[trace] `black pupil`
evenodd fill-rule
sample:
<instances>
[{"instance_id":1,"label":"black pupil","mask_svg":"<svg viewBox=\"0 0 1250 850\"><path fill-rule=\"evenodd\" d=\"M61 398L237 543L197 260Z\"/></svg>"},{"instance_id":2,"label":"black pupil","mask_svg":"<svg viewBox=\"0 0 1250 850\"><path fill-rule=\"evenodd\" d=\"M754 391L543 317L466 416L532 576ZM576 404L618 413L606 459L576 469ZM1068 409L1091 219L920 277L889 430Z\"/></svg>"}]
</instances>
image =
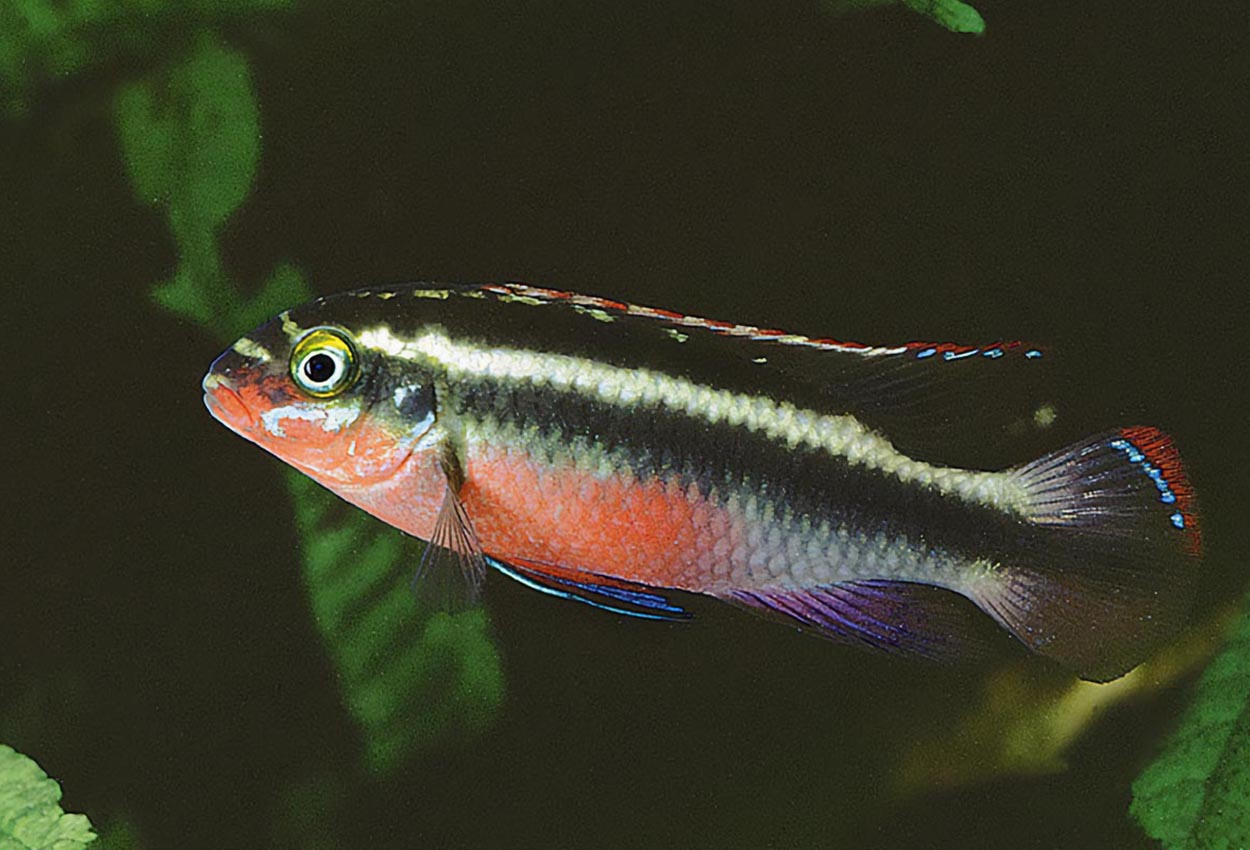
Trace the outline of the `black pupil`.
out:
<instances>
[{"instance_id":1,"label":"black pupil","mask_svg":"<svg viewBox=\"0 0 1250 850\"><path fill-rule=\"evenodd\" d=\"M336 370L336 361L328 355L323 353L317 353L307 359L304 364L304 374L311 383L318 384L323 384L332 379Z\"/></svg>"}]
</instances>

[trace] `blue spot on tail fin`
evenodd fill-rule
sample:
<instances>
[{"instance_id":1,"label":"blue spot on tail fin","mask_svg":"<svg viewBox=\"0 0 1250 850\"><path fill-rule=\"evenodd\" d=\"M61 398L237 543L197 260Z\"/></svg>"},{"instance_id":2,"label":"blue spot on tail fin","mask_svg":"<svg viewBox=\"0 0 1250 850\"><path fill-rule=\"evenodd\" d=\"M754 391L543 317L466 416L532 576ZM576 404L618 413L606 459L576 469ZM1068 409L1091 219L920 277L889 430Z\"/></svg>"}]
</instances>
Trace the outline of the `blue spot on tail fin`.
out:
<instances>
[{"instance_id":1,"label":"blue spot on tail fin","mask_svg":"<svg viewBox=\"0 0 1250 850\"><path fill-rule=\"evenodd\" d=\"M1138 426L1101 434L1046 455L1009 473L1022 492L1014 510L1033 530L1018 537L1014 552L1005 553L994 569L969 588L969 595L1024 644L1095 681L1107 681L1125 674L1173 636L1186 619L1200 570L1201 541L1195 496L1171 439L1156 428Z\"/></svg>"}]
</instances>

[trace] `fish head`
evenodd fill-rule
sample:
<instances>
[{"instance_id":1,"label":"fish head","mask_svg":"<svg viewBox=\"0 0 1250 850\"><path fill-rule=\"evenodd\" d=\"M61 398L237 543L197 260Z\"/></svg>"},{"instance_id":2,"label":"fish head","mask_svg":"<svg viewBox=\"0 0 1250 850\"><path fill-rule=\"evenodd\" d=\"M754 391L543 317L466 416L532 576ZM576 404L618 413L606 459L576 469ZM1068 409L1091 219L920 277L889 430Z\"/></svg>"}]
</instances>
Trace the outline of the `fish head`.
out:
<instances>
[{"instance_id":1,"label":"fish head","mask_svg":"<svg viewBox=\"0 0 1250 850\"><path fill-rule=\"evenodd\" d=\"M432 382L417 367L360 345L357 331L328 321L323 301L319 301L300 309L284 313L237 341L214 361L202 383L206 407L218 421L333 490L370 486L391 479L414 454L434 449L436 407Z\"/></svg>"}]
</instances>

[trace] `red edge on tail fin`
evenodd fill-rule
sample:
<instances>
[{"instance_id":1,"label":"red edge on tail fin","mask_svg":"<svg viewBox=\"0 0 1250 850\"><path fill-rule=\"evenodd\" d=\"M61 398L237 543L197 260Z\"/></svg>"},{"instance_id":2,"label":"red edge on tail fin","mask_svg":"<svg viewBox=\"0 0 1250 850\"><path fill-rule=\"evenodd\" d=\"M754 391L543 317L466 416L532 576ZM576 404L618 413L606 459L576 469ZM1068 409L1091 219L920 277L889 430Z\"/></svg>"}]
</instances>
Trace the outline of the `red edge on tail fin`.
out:
<instances>
[{"instance_id":1,"label":"red edge on tail fin","mask_svg":"<svg viewBox=\"0 0 1250 850\"><path fill-rule=\"evenodd\" d=\"M1130 461L1139 465L1143 471L1154 480L1162 503L1175 509L1168 519L1186 534L1188 552L1195 557L1201 555L1202 543L1196 497L1175 444L1165 432L1150 426L1132 426L1121 429L1120 434L1128 446L1123 448Z\"/></svg>"},{"instance_id":2,"label":"red edge on tail fin","mask_svg":"<svg viewBox=\"0 0 1250 850\"><path fill-rule=\"evenodd\" d=\"M1127 672L1167 642L1185 622L1198 578L1197 557L1200 551L1196 497L1170 438L1155 428L1139 426L1105 432L1051 453L1013 471L1025 495L1019 506L1023 521L1036 529L1017 550L1006 554L967 588L971 597L1026 646L1067 666L1085 679L1107 682Z\"/></svg>"}]
</instances>

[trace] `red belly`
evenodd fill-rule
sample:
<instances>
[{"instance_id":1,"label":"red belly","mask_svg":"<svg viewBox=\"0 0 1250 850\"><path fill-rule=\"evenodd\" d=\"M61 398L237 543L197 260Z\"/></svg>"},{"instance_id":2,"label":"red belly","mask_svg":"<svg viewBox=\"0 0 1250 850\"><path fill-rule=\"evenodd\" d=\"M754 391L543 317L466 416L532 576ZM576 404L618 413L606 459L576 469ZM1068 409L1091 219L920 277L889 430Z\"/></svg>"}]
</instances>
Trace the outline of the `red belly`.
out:
<instances>
[{"instance_id":1,"label":"red belly","mask_svg":"<svg viewBox=\"0 0 1250 850\"><path fill-rule=\"evenodd\" d=\"M706 591L714 580L712 568L718 558L727 561L739 536L727 512L704 499L695 488L656 480L642 481L626 470L604 476L570 466L540 466L521 452L487 449L471 453L463 496L485 551L506 561L510 556L587 570L652 585Z\"/></svg>"}]
</instances>

